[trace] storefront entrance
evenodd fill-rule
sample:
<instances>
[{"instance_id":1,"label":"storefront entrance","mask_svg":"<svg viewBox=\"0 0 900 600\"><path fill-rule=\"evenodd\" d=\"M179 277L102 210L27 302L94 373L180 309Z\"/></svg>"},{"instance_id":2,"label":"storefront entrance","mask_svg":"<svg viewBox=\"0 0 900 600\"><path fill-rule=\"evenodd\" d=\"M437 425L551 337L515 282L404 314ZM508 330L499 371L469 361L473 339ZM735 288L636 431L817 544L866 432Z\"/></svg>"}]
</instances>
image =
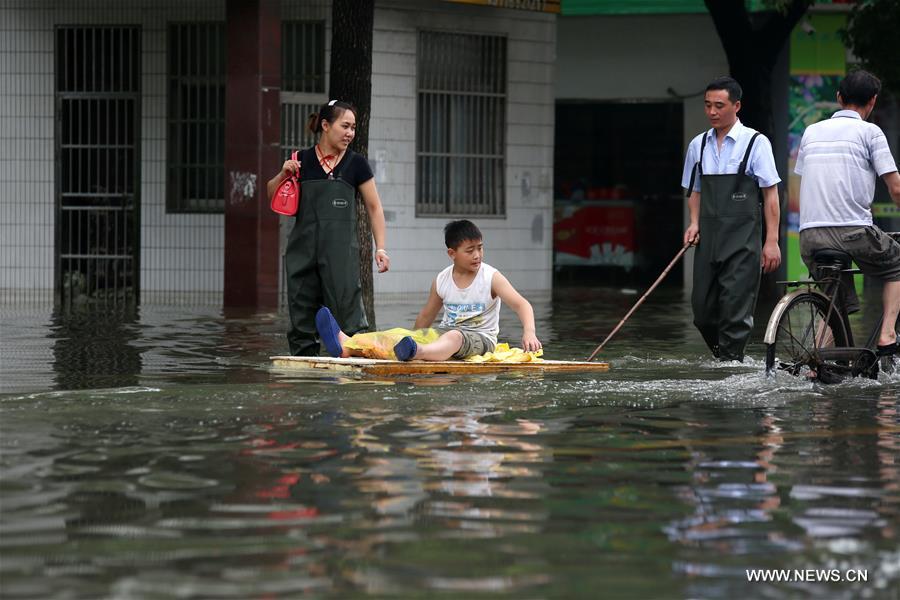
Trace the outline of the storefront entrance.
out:
<instances>
[{"instance_id":1,"label":"storefront entrance","mask_svg":"<svg viewBox=\"0 0 900 600\"><path fill-rule=\"evenodd\" d=\"M138 302L140 244L139 240L140 56L140 30L133 26L59 26L56 31L56 171L57 190L56 213L56 301L64 309L86 305L112 307L133 306Z\"/></svg>"},{"instance_id":2,"label":"storefront entrance","mask_svg":"<svg viewBox=\"0 0 900 600\"><path fill-rule=\"evenodd\" d=\"M684 202L680 185L683 156L683 112L681 102L560 102L556 106L554 237L555 280L559 283L637 286L654 279L681 247ZM682 278L680 265L669 275L668 284L680 285Z\"/></svg>"}]
</instances>

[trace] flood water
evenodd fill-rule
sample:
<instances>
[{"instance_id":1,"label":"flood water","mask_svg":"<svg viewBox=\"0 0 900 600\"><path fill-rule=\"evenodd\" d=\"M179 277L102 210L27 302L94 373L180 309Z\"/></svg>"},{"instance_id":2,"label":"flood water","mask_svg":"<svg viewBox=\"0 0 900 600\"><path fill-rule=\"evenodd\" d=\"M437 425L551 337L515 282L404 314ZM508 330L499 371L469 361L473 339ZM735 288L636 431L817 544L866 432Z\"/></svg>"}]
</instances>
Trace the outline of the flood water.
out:
<instances>
[{"instance_id":1,"label":"flood water","mask_svg":"<svg viewBox=\"0 0 900 600\"><path fill-rule=\"evenodd\" d=\"M137 318L56 317L46 308L0 306L0 596L7 598L188 598L399 597L444 598L897 598L900 587L900 376L823 386L785 376L764 378L760 323L744 365L714 363L690 324L690 309L680 291L659 290L600 355L611 363L610 372L589 375L433 377L386 380L341 378L270 369L268 356L286 353L285 314L226 315L214 308L142 307ZM547 358L584 359L638 297L618 290L563 289L553 299L534 302ZM843 581L748 582L747 569L817 570ZM410 325L419 305L379 306L379 326ZM504 308L501 336L515 342L520 329L514 314Z\"/></svg>"}]
</instances>

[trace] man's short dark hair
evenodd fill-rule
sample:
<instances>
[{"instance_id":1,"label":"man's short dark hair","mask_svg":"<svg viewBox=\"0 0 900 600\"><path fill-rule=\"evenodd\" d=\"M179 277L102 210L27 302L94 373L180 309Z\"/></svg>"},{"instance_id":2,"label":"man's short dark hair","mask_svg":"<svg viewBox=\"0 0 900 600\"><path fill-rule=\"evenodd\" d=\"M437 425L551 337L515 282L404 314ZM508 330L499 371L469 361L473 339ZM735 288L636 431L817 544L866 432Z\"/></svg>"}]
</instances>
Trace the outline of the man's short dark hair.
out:
<instances>
[{"instance_id":1,"label":"man's short dark hair","mask_svg":"<svg viewBox=\"0 0 900 600\"><path fill-rule=\"evenodd\" d=\"M457 220L449 223L444 228L445 242L447 249L457 249L463 242L471 240L480 242L483 238L481 231L470 220Z\"/></svg>"},{"instance_id":2,"label":"man's short dark hair","mask_svg":"<svg viewBox=\"0 0 900 600\"><path fill-rule=\"evenodd\" d=\"M727 91L729 99L733 104L741 100L743 91L739 83L731 77L727 76L723 76L712 80L707 86L705 91L722 90Z\"/></svg>"},{"instance_id":3,"label":"man's short dark hair","mask_svg":"<svg viewBox=\"0 0 900 600\"><path fill-rule=\"evenodd\" d=\"M840 83L838 91L844 104L861 107L867 105L869 101L881 91L881 82L875 75L863 70L856 70L847 75Z\"/></svg>"}]
</instances>

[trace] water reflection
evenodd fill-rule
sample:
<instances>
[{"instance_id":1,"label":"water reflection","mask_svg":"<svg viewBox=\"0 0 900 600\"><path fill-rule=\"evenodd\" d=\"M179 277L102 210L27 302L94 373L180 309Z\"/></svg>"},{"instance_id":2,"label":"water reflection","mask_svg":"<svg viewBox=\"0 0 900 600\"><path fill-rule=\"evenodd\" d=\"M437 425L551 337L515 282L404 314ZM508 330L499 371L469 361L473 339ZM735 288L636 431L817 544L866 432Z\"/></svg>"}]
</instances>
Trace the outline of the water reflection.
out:
<instances>
[{"instance_id":1,"label":"water reflection","mask_svg":"<svg viewBox=\"0 0 900 600\"><path fill-rule=\"evenodd\" d=\"M135 386L142 369L141 351L134 344L139 335L137 317L131 313L111 313L101 320L90 313L77 312L73 313L56 312L53 316L50 330L53 341L54 371L57 389L63 390L78 389L88 386L109 388Z\"/></svg>"},{"instance_id":2,"label":"water reflection","mask_svg":"<svg viewBox=\"0 0 900 600\"><path fill-rule=\"evenodd\" d=\"M4 321L4 340L10 340L0 367L5 392L0 397L0 592L5 597L293 598L298 596L593 597L598 589L611 597L889 597L900 583L897 529L900 500L898 377L827 387L784 376L764 378L758 337L745 365L724 365L708 359L681 296L664 290L603 354L613 365L609 373L479 377L349 378L269 370L266 357L283 352L283 315L227 316L201 309L147 308L133 320L63 324L44 312ZM538 328L547 331L549 356L582 359L635 300L616 291L574 291L539 307ZM867 568L869 584L749 584L746 568ZM418 307L400 306L384 322L404 322ZM502 326L512 340L518 334L514 315L504 314Z\"/></svg>"}]
</instances>

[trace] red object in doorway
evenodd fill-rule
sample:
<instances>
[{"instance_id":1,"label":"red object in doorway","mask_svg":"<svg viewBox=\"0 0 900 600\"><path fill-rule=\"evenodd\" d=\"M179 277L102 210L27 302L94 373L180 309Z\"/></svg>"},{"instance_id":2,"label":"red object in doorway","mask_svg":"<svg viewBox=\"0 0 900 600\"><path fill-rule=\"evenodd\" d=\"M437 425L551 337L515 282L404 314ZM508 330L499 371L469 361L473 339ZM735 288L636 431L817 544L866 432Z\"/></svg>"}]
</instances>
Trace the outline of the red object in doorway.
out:
<instances>
[{"instance_id":1,"label":"red object in doorway","mask_svg":"<svg viewBox=\"0 0 900 600\"><path fill-rule=\"evenodd\" d=\"M632 266L635 248L634 208L628 205L589 205L575 209L571 214L554 222L554 251L583 259L583 264Z\"/></svg>"}]
</instances>

